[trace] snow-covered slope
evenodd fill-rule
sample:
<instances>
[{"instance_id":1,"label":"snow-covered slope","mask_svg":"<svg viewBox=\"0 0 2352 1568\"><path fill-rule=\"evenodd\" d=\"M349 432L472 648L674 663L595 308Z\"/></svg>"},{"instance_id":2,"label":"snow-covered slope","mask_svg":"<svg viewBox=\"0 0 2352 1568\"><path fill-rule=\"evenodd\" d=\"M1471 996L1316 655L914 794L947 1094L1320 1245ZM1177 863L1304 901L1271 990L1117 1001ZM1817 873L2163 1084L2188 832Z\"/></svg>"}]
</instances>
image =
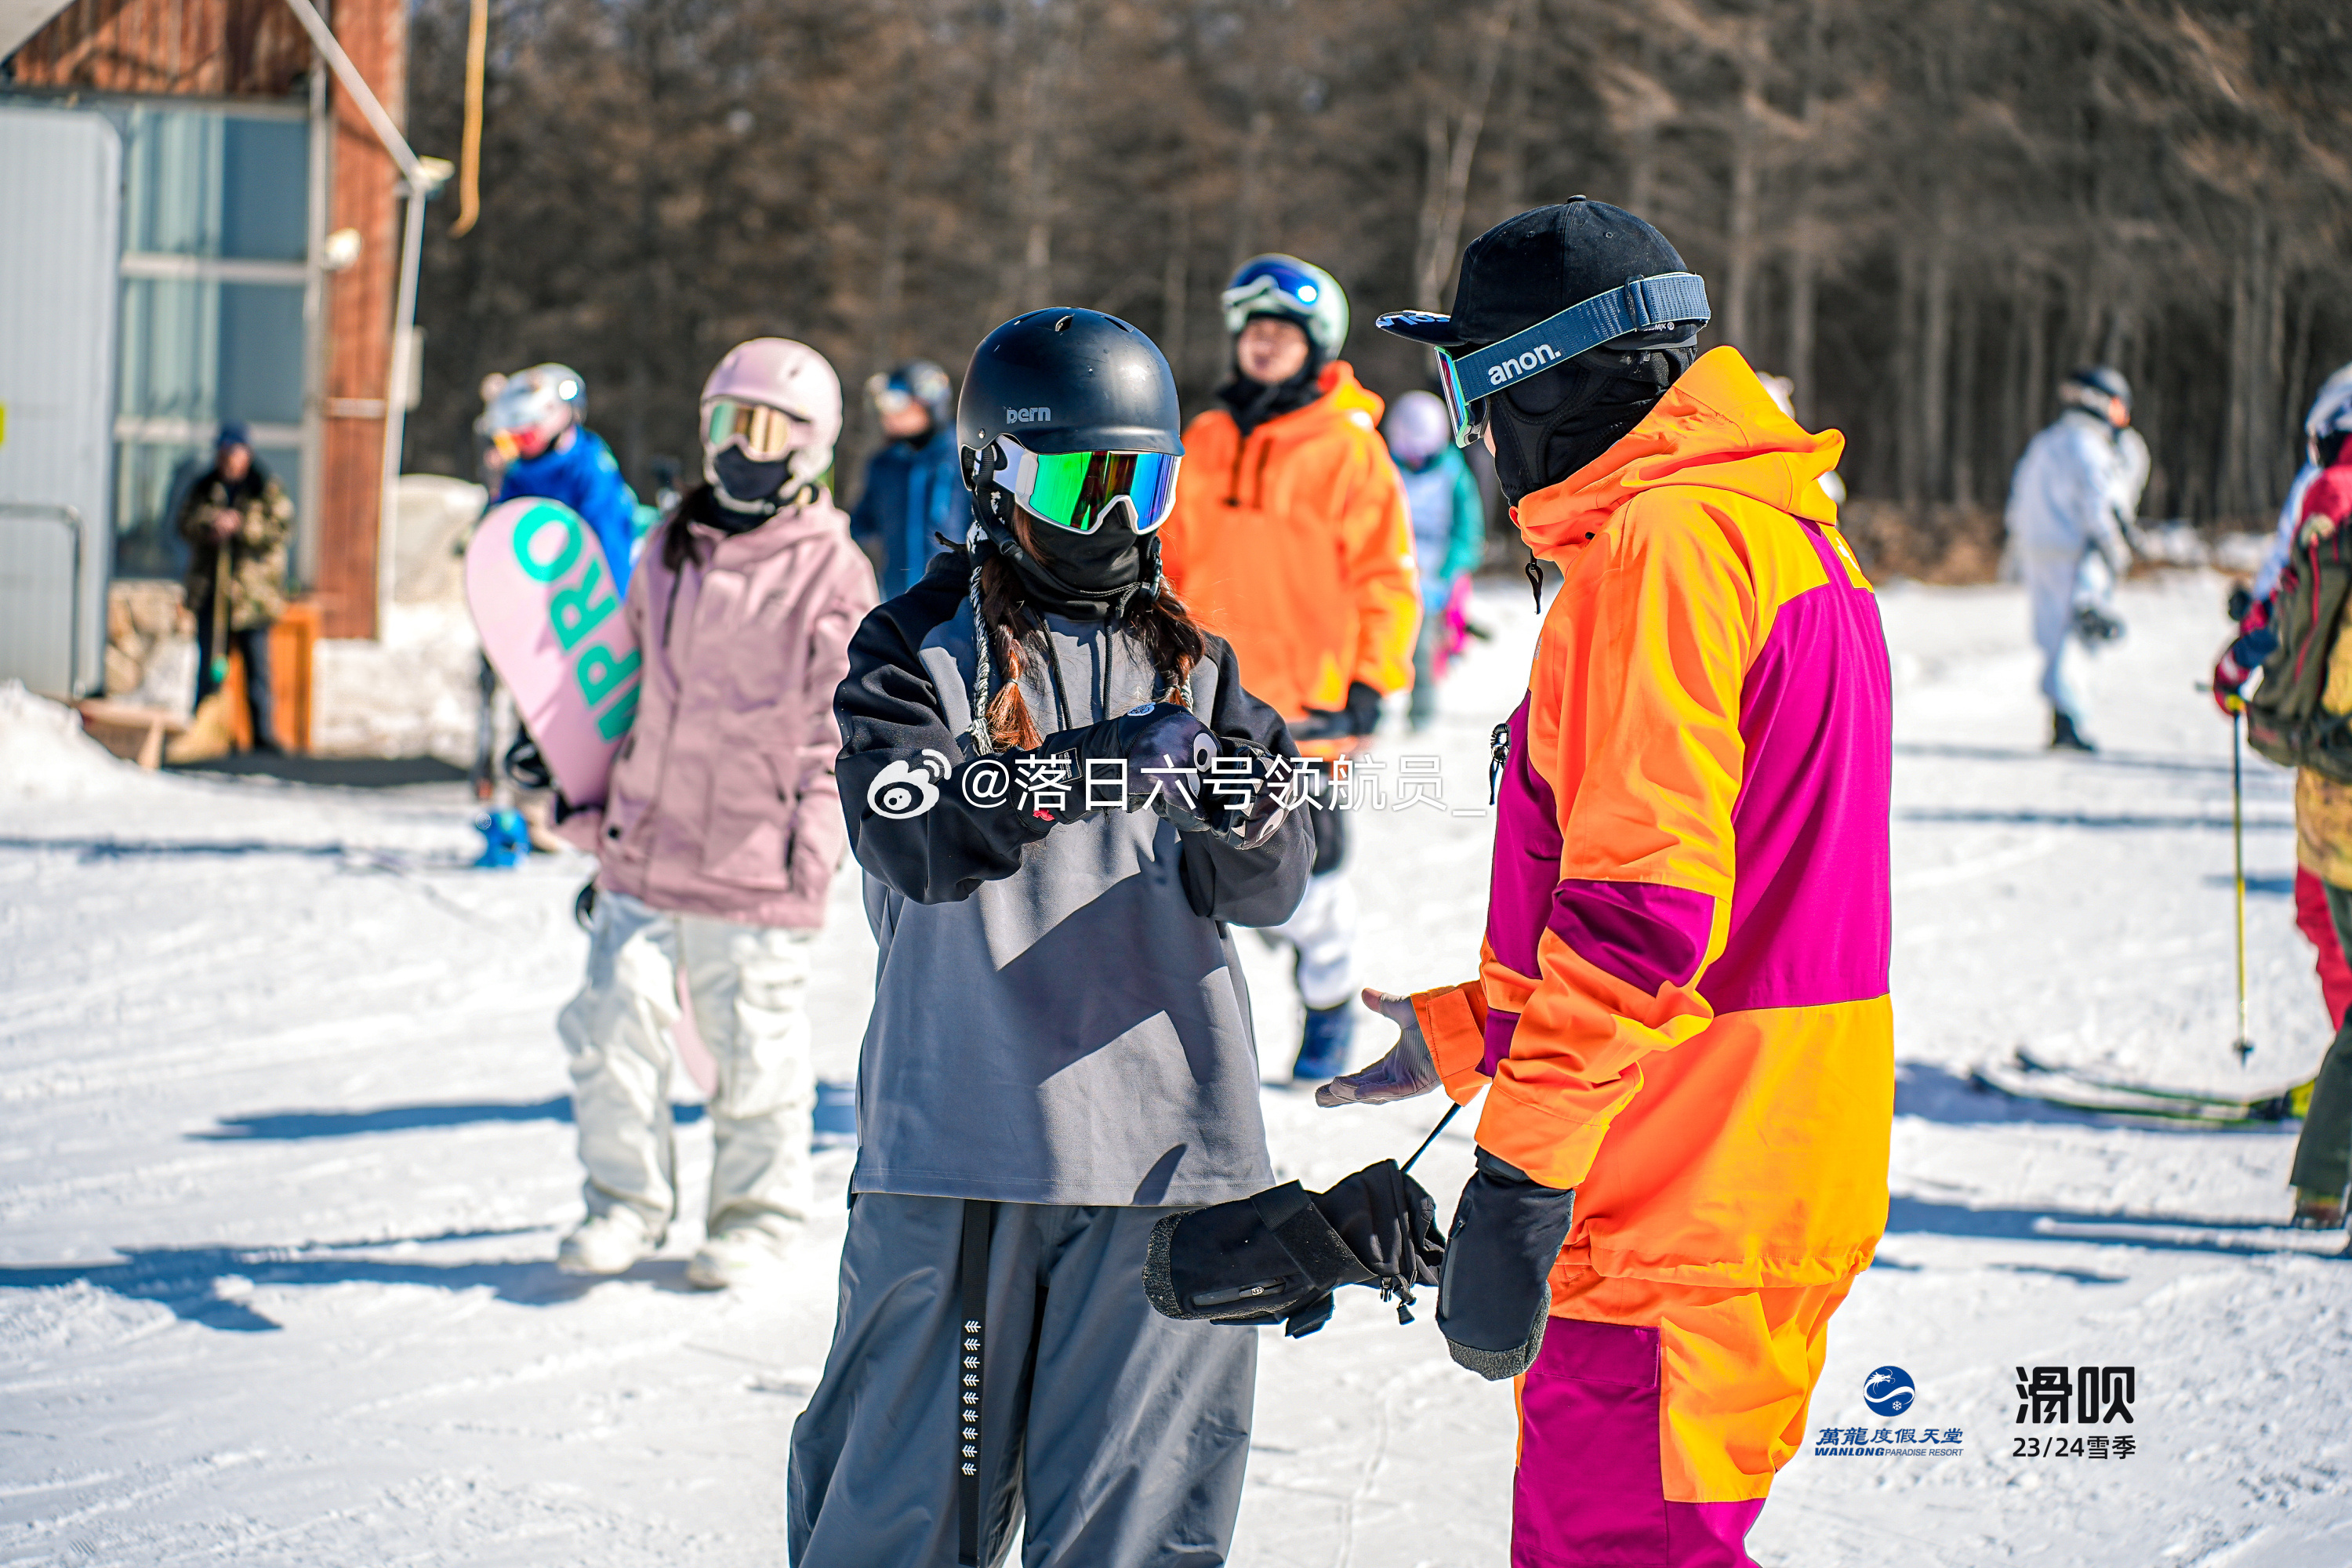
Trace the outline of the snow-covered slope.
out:
<instances>
[{"instance_id":1,"label":"snow-covered slope","mask_svg":"<svg viewBox=\"0 0 2352 1568\"><path fill-rule=\"evenodd\" d=\"M556 1275L548 1259L578 1203L553 1013L575 984L584 944L568 911L585 861L541 858L511 875L468 872L468 805L457 791L341 792L96 772L103 791L22 783L20 759L79 752L35 709L0 705L0 1563L772 1563L781 1560L784 1446L827 1345L842 1212L828 1200L788 1281L757 1298L701 1296L681 1276L698 1231L683 1220L659 1259L593 1288ZM1751 1543L1764 1564L2156 1563L2307 1568L2352 1563L2352 1269L2332 1239L2279 1230L2293 1133L2156 1131L2019 1107L1968 1089L1967 1068L2029 1042L2046 1056L2189 1085L2280 1084L2312 1070L2327 1034L2286 894L2294 860L2285 775L2248 763L2254 1061L2234 1064L2227 730L2197 689L2223 628L2215 579L2184 574L2127 588L2131 637L2088 669L2096 760L2050 757L2014 591L1893 588L1883 601L1897 665L1896 994L1901 1071L1888 1239L1836 1320L1812 1426L1878 1427L1861 1394L1872 1368L1904 1366L1919 1388L1908 1422L1964 1431L1959 1458L1800 1458L1781 1476ZM1512 1398L1451 1366L1434 1332L1356 1291L1318 1337L1267 1341L1238 1562L1253 1564L1494 1564L1506 1560ZM1469 655L1431 735L1387 742L1391 795L1408 756L1437 757L1443 802L1359 817L1364 979L1400 990L1466 973L1484 910L1486 731L1516 700L1534 626L1524 595L1497 587L1482 606L1498 636ZM2015 1366L2135 1366L2134 1423L2128 1459L2014 1458ZM1282 1170L1317 1185L1418 1142L1437 1105L1328 1111L1270 1087L1267 1117ZM819 1071L852 1072L872 949L845 880L818 964ZM1282 962L1247 954L1270 1071L1296 1037ZM1465 1114L1419 1168L1445 1207L1468 1169ZM707 1128L683 1127L688 1169L708 1161ZM829 1199L841 1194L849 1157L820 1157Z\"/></svg>"}]
</instances>

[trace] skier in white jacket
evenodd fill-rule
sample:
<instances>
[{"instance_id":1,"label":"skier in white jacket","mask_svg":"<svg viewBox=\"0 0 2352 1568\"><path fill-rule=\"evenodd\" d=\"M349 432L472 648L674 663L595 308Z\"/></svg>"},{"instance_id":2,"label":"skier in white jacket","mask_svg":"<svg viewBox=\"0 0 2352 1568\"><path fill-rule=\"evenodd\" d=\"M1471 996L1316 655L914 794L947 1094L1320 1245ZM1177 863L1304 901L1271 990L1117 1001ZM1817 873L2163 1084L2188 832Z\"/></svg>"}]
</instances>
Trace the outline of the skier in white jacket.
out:
<instances>
[{"instance_id":1,"label":"skier in white jacket","mask_svg":"<svg viewBox=\"0 0 2352 1568\"><path fill-rule=\"evenodd\" d=\"M2147 443L2129 427L2132 394L2120 372L2103 366L2076 369L2061 386L2062 414L2030 442L2014 472L2006 514L2010 546L2028 588L2034 641L2044 658L2042 689L2053 710L2052 747L2087 752L2096 750L2081 731L2081 704L2064 667L2070 641L2111 641L2125 629L2111 606L2113 586L2128 566L2131 552L2128 532L2150 469Z\"/></svg>"}]
</instances>

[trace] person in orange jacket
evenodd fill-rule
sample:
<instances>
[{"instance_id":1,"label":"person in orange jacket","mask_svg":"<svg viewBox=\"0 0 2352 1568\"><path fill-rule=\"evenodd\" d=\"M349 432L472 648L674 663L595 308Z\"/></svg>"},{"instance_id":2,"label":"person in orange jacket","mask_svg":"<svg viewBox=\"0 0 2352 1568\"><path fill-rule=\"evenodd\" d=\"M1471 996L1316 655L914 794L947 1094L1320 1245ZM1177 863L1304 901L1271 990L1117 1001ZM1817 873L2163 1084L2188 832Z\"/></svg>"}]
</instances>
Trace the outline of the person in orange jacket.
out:
<instances>
[{"instance_id":1,"label":"person in orange jacket","mask_svg":"<svg viewBox=\"0 0 2352 1568\"><path fill-rule=\"evenodd\" d=\"M1540 632L1526 699L1509 721L1480 978L1405 998L1365 994L1402 1028L1388 1058L1318 1092L1320 1104L1389 1101L1442 1086L1460 1103L1486 1089L1475 1173L1456 1206L1437 1317L1455 1360L1488 1377L1517 1377L1522 1438L1514 1494L1514 1568L1606 1562L1736 1568L1775 1473L1801 1447L1829 1318L1871 1258L1886 1218L1893 1081L1889 959L1890 668L1873 594L1841 535L1821 477L1834 468L1843 437L1799 427L1731 347L1696 353L1705 287L1652 226L1616 207L1581 198L1510 218L1469 246L1451 316L1402 313L1381 325L1438 348L1461 439L1485 433L1522 536L1564 576Z\"/></svg>"},{"instance_id":2,"label":"person in orange jacket","mask_svg":"<svg viewBox=\"0 0 2352 1568\"><path fill-rule=\"evenodd\" d=\"M1234 373L1213 407L1185 429L1186 471L1162 538L1163 571L1179 597L1234 648L1254 692L1281 714L1304 753L1333 763L1358 749L1378 726L1381 697L1409 689L1421 606L1408 506L1400 478L1377 431L1383 405L1338 357L1349 324L1346 296L1328 273L1290 256L1263 255L1243 265L1222 297L1226 326L1234 338ZM1293 918L1266 934L1293 945L1305 1020L1293 1079L1321 1082L1345 1070L1356 1020L1351 969L1357 900L1345 871L1345 818L1337 807L1312 810L1318 847L1309 889ZM1333 797L1320 787L1312 801L1323 808Z\"/></svg>"}]
</instances>

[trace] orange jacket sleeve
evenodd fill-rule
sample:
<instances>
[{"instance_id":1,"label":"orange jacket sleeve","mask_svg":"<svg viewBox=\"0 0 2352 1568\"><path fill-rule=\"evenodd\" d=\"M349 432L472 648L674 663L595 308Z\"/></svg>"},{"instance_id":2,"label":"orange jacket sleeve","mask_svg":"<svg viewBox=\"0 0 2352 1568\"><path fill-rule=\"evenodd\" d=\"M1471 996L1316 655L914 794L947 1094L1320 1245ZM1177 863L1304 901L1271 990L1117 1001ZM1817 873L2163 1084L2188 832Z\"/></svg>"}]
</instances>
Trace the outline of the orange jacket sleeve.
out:
<instances>
[{"instance_id":1,"label":"orange jacket sleeve","mask_svg":"<svg viewBox=\"0 0 2352 1568\"><path fill-rule=\"evenodd\" d=\"M1361 682L1386 695L1409 689L1412 682L1412 654L1419 630L1422 605L1408 507L1402 481L1376 435L1362 443L1341 479L1349 488L1340 513L1348 578L1357 597L1358 637L1348 671L1349 682Z\"/></svg>"},{"instance_id":2,"label":"orange jacket sleeve","mask_svg":"<svg viewBox=\"0 0 2352 1568\"><path fill-rule=\"evenodd\" d=\"M1610 552L1580 626L1549 625L1544 636L1567 645L1539 651L1526 725L1530 763L1549 779L1575 781L1559 791L1560 872L1537 946L1537 975L1500 976L1489 949L1488 980L1531 985L1482 1116L1478 1142L1549 1186L1582 1182L1612 1121L1642 1089L1643 1058L1690 1040L1714 1018L1698 984L1725 944L1735 860L1731 815L1744 770L1740 705L1757 617L1755 585L1728 530L1685 491L1684 498L1641 497L1614 520L1595 547Z\"/></svg>"}]
</instances>

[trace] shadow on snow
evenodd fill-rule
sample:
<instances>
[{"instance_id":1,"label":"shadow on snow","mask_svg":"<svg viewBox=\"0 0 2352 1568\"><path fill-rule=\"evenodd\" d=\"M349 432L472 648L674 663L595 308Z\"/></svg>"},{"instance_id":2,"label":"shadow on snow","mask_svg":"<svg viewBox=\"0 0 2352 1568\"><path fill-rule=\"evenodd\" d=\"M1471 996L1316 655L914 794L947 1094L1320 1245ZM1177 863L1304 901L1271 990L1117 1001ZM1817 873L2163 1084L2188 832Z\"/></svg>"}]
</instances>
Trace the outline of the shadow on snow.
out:
<instances>
[{"instance_id":1,"label":"shadow on snow","mask_svg":"<svg viewBox=\"0 0 2352 1568\"><path fill-rule=\"evenodd\" d=\"M2070 753L2062 755L2046 747L2007 747L1950 742L1911 742L1895 743L1892 749L1895 756L1987 762L2062 762L2076 765L2227 776L2231 771L2227 763L2158 754L2126 752L2105 749L2095 754ZM2249 777L2260 778L2258 769L2268 765L2250 758ZM2285 770L2272 770L2283 776Z\"/></svg>"},{"instance_id":2,"label":"shadow on snow","mask_svg":"<svg viewBox=\"0 0 2352 1568\"><path fill-rule=\"evenodd\" d=\"M488 1123L545 1121L569 1123L572 1119L572 1101L566 1096L533 1102L457 1102L383 1107L369 1110L284 1111L217 1118L215 1129L186 1134L194 1141L291 1141ZM671 1107L674 1123L688 1125L700 1120L705 1108L698 1104L680 1104Z\"/></svg>"},{"instance_id":3,"label":"shadow on snow","mask_svg":"<svg viewBox=\"0 0 2352 1568\"><path fill-rule=\"evenodd\" d=\"M2343 1256L2332 1237L2294 1240L2282 1220L2221 1219L2179 1215L2105 1214L2054 1209L1979 1208L1895 1195L1891 1201L1886 1235L1938 1235L1969 1238L2107 1245L2150 1250L2255 1255ZM2108 1282L2104 1276L2092 1276L2087 1282Z\"/></svg>"},{"instance_id":4,"label":"shadow on snow","mask_svg":"<svg viewBox=\"0 0 2352 1568\"><path fill-rule=\"evenodd\" d=\"M2228 812L2168 814L1997 807L1913 807L1897 809L1893 815L1897 822L1927 825L2051 826L2116 831L2153 830L2231 831L2233 824ZM2292 831L2294 824L2290 818L2249 816L2243 826L2250 831Z\"/></svg>"},{"instance_id":5,"label":"shadow on snow","mask_svg":"<svg viewBox=\"0 0 2352 1568\"><path fill-rule=\"evenodd\" d=\"M2017 1099L1978 1086L1968 1078L1934 1063L1897 1062L1895 1114L1955 1126L2024 1123L2046 1123L2128 1129L2150 1134L2211 1137L2292 1133L2298 1122L2230 1124L2129 1116L2121 1113L2076 1110L2030 1100Z\"/></svg>"},{"instance_id":6,"label":"shadow on snow","mask_svg":"<svg viewBox=\"0 0 2352 1568\"><path fill-rule=\"evenodd\" d=\"M488 1289L500 1300L532 1306L556 1305L575 1300L606 1279L563 1276L550 1260L439 1263L381 1255L382 1248L411 1243L459 1242L532 1234L542 1227L515 1227L448 1233L393 1242L296 1247L191 1247L125 1249L121 1260L66 1265L0 1265L0 1290L53 1289L83 1285L129 1300L165 1306L178 1320L228 1332L273 1332L283 1327L242 1299L242 1289L223 1289L233 1280L258 1286L317 1287L348 1283L421 1286L453 1291ZM689 1291L682 1260L656 1258L641 1262L615 1279L640 1281L668 1290Z\"/></svg>"}]
</instances>

